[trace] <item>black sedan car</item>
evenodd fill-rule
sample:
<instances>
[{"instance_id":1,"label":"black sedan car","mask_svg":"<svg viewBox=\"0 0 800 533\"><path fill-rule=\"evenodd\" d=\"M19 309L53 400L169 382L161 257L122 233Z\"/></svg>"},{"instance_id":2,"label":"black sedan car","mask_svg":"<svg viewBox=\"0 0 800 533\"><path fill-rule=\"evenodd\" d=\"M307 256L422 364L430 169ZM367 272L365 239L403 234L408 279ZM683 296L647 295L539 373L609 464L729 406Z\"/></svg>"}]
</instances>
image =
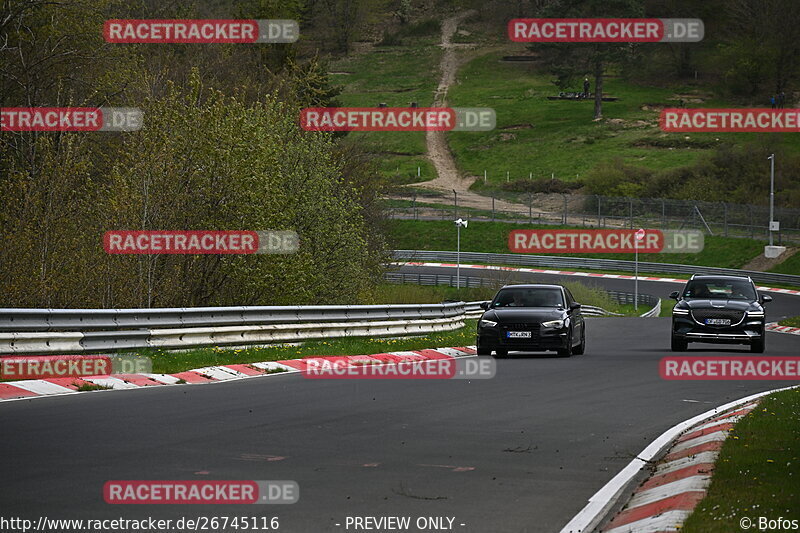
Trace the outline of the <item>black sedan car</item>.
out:
<instances>
[{"instance_id":1,"label":"black sedan car","mask_svg":"<svg viewBox=\"0 0 800 533\"><path fill-rule=\"evenodd\" d=\"M749 345L752 353L763 353L765 348L765 313L763 305L773 299L768 295L759 295L750 277L706 275L693 275L682 291L675 291L669 296L677 301L673 310L671 347L673 351L686 351L689 342L740 344Z\"/></svg>"},{"instance_id":2,"label":"black sedan car","mask_svg":"<svg viewBox=\"0 0 800 533\"><path fill-rule=\"evenodd\" d=\"M477 350L479 355L489 355L494 351L498 357L506 357L509 351L542 351L555 350L560 356L568 357L574 354L583 354L585 350L585 322L580 310L581 305L575 301L568 289L559 285L528 284L506 286L500 289L491 302L481 304L486 310L478 322L477 339Z\"/></svg>"}]
</instances>

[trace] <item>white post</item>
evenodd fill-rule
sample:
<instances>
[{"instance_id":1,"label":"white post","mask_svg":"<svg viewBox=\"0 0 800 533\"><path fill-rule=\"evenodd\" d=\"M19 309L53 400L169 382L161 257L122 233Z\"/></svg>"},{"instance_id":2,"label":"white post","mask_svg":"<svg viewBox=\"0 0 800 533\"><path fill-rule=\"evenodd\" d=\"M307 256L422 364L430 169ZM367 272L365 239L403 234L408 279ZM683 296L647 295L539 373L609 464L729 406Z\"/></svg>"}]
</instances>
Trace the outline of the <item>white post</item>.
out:
<instances>
[{"instance_id":1,"label":"white post","mask_svg":"<svg viewBox=\"0 0 800 533\"><path fill-rule=\"evenodd\" d=\"M418 167L418 171L417 176L420 177L421 170L419 165Z\"/></svg>"},{"instance_id":2,"label":"white post","mask_svg":"<svg viewBox=\"0 0 800 533\"><path fill-rule=\"evenodd\" d=\"M638 312L638 244L639 240L635 240L635 281L634 304L634 310Z\"/></svg>"},{"instance_id":3,"label":"white post","mask_svg":"<svg viewBox=\"0 0 800 533\"><path fill-rule=\"evenodd\" d=\"M645 230L641 227L635 234L634 244L635 254L635 277L634 300L634 310L638 312L638 252L639 242L644 239L645 235Z\"/></svg>"},{"instance_id":4,"label":"white post","mask_svg":"<svg viewBox=\"0 0 800 533\"><path fill-rule=\"evenodd\" d=\"M460 229L461 225L457 221L457 279L457 290L460 290Z\"/></svg>"},{"instance_id":5,"label":"white post","mask_svg":"<svg viewBox=\"0 0 800 533\"><path fill-rule=\"evenodd\" d=\"M484 181L485 185L487 181L487 172L488 171L484 170Z\"/></svg>"},{"instance_id":6,"label":"white post","mask_svg":"<svg viewBox=\"0 0 800 533\"><path fill-rule=\"evenodd\" d=\"M774 169L775 155L774 153L769 156L771 163L770 197L770 216L769 239L769 245L773 247L773 232L772 228L774 219Z\"/></svg>"}]
</instances>

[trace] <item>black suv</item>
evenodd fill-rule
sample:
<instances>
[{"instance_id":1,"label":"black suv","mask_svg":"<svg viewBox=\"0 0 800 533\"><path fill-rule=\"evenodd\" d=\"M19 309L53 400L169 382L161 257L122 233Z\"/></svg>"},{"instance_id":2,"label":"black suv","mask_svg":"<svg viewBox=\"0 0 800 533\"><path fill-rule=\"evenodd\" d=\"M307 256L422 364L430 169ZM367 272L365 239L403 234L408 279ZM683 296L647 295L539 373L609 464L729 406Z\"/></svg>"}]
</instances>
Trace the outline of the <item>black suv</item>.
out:
<instances>
[{"instance_id":1,"label":"black suv","mask_svg":"<svg viewBox=\"0 0 800 533\"><path fill-rule=\"evenodd\" d=\"M682 291L671 292L670 297L677 300L673 311L671 347L673 351L686 351L689 342L724 343L749 345L752 353L763 353L765 346L765 314L763 305L773 300L770 295L759 295L753 282L749 277L705 275L693 275Z\"/></svg>"},{"instance_id":2,"label":"black suv","mask_svg":"<svg viewBox=\"0 0 800 533\"><path fill-rule=\"evenodd\" d=\"M486 310L478 322L477 337L477 355L489 355L494 351L498 357L506 357L509 351L535 351L556 350L560 356L568 357L573 354L583 354L585 349L585 322L580 310L581 305L575 301L568 289L559 285L526 284L505 286L499 290L492 301L482 303L481 307Z\"/></svg>"}]
</instances>

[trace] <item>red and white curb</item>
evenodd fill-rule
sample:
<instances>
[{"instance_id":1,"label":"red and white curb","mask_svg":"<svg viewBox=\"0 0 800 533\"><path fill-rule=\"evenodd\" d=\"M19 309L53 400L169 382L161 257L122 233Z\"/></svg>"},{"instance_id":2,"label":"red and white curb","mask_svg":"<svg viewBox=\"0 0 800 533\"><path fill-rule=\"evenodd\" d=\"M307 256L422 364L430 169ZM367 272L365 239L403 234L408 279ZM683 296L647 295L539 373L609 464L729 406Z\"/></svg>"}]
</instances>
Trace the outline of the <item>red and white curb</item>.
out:
<instances>
[{"instance_id":1,"label":"red and white curb","mask_svg":"<svg viewBox=\"0 0 800 533\"><path fill-rule=\"evenodd\" d=\"M270 375L278 375L301 372L307 368L309 361L325 361L345 366L354 366L366 364L394 364L472 356L477 354L474 346L468 347L453 347L349 356L323 356L275 361L235 364L205 367L172 374L121 374L98 376L67 377L17 381L0 383L0 401L21 400L58 395L79 394L78 388L85 385L100 385L114 390L135 389L164 385L212 383Z\"/></svg>"},{"instance_id":2,"label":"red and white curb","mask_svg":"<svg viewBox=\"0 0 800 533\"><path fill-rule=\"evenodd\" d=\"M637 455L631 462L590 498L586 506L561 529L559 533L589 533L595 531L630 487L634 479L668 449L667 455L662 459L653 476L640 486L622 511L618 513L602 532L607 533L659 533L679 530L679 526L704 495L719 448L735 420L751 410L759 398L773 393L799 387L792 386L755 394L730 402L680 423L666 431Z\"/></svg>"},{"instance_id":3,"label":"red and white curb","mask_svg":"<svg viewBox=\"0 0 800 533\"><path fill-rule=\"evenodd\" d=\"M603 530L603 533L635 533L679 531L683 523L706 494L717 457L724 441L736 422L755 408L758 402L753 402L688 430L680 436L657 467L652 476L637 489L626 505Z\"/></svg>"},{"instance_id":4,"label":"red and white curb","mask_svg":"<svg viewBox=\"0 0 800 533\"><path fill-rule=\"evenodd\" d=\"M633 280L636 276L630 275L556 270L530 268L524 267L511 267L490 265L468 264L461 264L460 269L476 269L521 272L575 276L593 278L624 279L629 279ZM393 265L402 266L414 266L431 267L454 268L459 265L452 263L422 262L394 262ZM638 276L639 281L649 281L673 283L687 283L687 279L657 277L647 276ZM764 291L795 295L800 295L800 290L794 290L788 289L757 286L757 290ZM697 268L702 271L702 266Z\"/></svg>"},{"instance_id":5,"label":"red and white curb","mask_svg":"<svg viewBox=\"0 0 800 533\"><path fill-rule=\"evenodd\" d=\"M796 335L800 335L800 328L796 327L786 326L779 325L778 323L769 323L765 325L765 330Z\"/></svg>"}]
</instances>

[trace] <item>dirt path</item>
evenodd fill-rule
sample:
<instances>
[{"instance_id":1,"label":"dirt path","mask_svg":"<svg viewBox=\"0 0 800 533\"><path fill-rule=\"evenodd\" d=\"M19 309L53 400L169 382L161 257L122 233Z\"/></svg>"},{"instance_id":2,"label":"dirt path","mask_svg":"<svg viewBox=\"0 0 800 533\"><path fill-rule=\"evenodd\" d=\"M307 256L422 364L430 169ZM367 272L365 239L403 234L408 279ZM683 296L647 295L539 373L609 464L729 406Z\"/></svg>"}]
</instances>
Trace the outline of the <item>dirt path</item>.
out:
<instances>
[{"instance_id":1,"label":"dirt path","mask_svg":"<svg viewBox=\"0 0 800 533\"><path fill-rule=\"evenodd\" d=\"M459 174L454 157L448 146L446 133L441 131L431 131L426 133L427 156L434 166L437 177L432 180L411 185L436 191L442 194L441 198L429 198L425 200L434 203L452 204L453 198L453 190L457 191L459 206L492 210L492 199L467 190L477 177L463 177ZM445 19L442 25L442 44L443 52L440 64L441 78L434 95L434 107L447 107L447 94L450 87L455 83L457 70L462 62L456 54L457 49L470 49L473 45L453 43L451 40L461 21L473 14L475 10L469 10ZM528 206L499 200L495 200L496 210L528 214Z\"/></svg>"},{"instance_id":2,"label":"dirt path","mask_svg":"<svg viewBox=\"0 0 800 533\"><path fill-rule=\"evenodd\" d=\"M437 178L417 185L427 188L444 190L448 192L452 189L459 191L466 190L473 181L468 179L461 179L457 169L456 164L448 145L445 132L441 131L428 131L426 135L427 154L436 169ZM440 64L441 76L439 84L434 94L433 107L447 107L447 94L450 86L454 84L459 64L455 48L451 39L461 21L474 13L474 10L469 10L444 20L442 27L442 40L441 45L443 52Z\"/></svg>"}]
</instances>

